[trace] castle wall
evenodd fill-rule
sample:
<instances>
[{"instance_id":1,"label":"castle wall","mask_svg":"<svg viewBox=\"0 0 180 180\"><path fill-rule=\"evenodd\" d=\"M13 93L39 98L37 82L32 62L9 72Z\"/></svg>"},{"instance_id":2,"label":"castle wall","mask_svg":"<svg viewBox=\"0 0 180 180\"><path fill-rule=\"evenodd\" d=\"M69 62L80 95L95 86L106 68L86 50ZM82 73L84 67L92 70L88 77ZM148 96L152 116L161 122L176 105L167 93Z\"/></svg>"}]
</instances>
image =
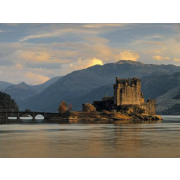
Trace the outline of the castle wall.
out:
<instances>
[{"instance_id":1,"label":"castle wall","mask_svg":"<svg viewBox=\"0 0 180 180\"><path fill-rule=\"evenodd\" d=\"M145 113L147 114L154 115L156 114L156 101L154 100L146 100L148 101L143 104L141 104L141 108L145 109Z\"/></svg>"},{"instance_id":2,"label":"castle wall","mask_svg":"<svg viewBox=\"0 0 180 180\"><path fill-rule=\"evenodd\" d=\"M113 101L113 97L110 97L106 99L101 101L94 101L93 104L96 109L96 110L100 111L105 110L111 110L112 109Z\"/></svg>"}]
</instances>

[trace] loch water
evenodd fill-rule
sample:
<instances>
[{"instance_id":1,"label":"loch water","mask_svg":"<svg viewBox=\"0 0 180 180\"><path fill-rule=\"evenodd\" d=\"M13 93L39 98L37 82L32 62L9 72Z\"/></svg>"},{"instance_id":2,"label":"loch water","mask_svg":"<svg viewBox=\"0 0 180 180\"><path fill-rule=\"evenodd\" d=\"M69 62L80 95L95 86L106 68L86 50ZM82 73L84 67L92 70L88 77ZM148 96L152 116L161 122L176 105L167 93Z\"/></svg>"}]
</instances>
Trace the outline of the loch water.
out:
<instances>
[{"instance_id":1,"label":"loch water","mask_svg":"<svg viewBox=\"0 0 180 180\"><path fill-rule=\"evenodd\" d=\"M176 158L180 157L180 116L163 116L163 121L135 123L121 123L117 122L110 124L91 124L69 123L63 124L53 123L49 124L43 123L30 123L0 124L0 158L28 158L33 157L42 158L88 158L92 157L97 158L153 158L151 157L165 158L169 157Z\"/></svg>"}]
</instances>

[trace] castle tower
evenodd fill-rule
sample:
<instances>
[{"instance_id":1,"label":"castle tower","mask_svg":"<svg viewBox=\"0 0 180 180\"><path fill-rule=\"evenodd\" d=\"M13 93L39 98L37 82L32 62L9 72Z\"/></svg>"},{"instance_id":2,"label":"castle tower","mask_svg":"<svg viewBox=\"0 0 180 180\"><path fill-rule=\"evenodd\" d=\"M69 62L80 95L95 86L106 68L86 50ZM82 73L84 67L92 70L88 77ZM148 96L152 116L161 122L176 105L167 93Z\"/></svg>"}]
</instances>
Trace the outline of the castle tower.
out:
<instances>
[{"instance_id":1,"label":"castle tower","mask_svg":"<svg viewBox=\"0 0 180 180\"><path fill-rule=\"evenodd\" d=\"M142 95L141 91L141 82L139 78L133 77L133 79L127 78L129 79L121 79L117 77L116 78L116 84L114 84L114 104L118 106L121 105L139 105L143 103L144 103L143 93Z\"/></svg>"}]
</instances>

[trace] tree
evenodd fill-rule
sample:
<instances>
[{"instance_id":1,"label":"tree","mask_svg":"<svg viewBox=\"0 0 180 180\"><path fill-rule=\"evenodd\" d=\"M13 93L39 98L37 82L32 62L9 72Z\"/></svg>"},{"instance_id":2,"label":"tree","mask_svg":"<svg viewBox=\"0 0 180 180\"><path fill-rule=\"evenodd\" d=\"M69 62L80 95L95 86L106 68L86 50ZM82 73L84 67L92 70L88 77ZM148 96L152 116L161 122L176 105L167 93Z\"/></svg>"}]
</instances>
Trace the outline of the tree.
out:
<instances>
[{"instance_id":1,"label":"tree","mask_svg":"<svg viewBox=\"0 0 180 180\"><path fill-rule=\"evenodd\" d=\"M58 108L58 112L61 113L65 113L68 109L65 101L62 101Z\"/></svg>"}]
</instances>

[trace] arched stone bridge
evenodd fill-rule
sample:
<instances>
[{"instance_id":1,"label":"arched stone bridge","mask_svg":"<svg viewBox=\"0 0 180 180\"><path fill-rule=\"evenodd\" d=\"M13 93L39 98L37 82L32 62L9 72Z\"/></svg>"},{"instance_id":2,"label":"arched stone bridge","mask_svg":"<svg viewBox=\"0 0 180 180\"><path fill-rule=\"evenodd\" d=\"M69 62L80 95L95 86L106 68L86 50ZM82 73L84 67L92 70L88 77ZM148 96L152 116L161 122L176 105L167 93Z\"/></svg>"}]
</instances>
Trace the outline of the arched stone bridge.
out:
<instances>
[{"instance_id":1,"label":"arched stone bridge","mask_svg":"<svg viewBox=\"0 0 180 180\"><path fill-rule=\"evenodd\" d=\"M30 112L24 111L11 111L5 110L7 111L0 111L0 120L4 120L7 121L8 119L8 117L17 117L17 120L20 120L20 117L24 117L22 116L26 117L28 115L32 116L32 120L34 121L36 116L38 115L42 115L44 118L45 119L49 119L49 118L54 116L58 114L59 113L47 112L35 112L37 111L33 112L29 111Z\"/></svg>"}]
</instances>

